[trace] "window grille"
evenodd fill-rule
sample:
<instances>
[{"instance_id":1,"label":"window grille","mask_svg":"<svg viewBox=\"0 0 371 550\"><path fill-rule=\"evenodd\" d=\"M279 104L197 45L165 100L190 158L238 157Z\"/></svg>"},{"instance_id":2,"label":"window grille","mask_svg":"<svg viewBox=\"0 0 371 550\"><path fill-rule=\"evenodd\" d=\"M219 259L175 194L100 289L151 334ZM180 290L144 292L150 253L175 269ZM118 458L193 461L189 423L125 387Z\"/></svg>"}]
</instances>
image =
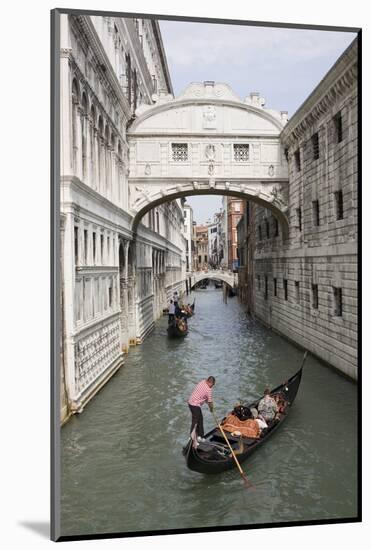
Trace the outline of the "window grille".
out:
<instances>
[{"instance_id":1,"label":"window grille","mask_svg":"<svg viewBox=\"0 0 371 550\"><path fill-rule=\"evenodd\" d=\"M275 278L273 279L274 285L274 295L276 298L277 294L277 278Z\"/></svg>"},{"instance_id":2,"label":"window grille","mask_svg":"<svg viewBox=\"0 0 371 550\"><path fill-rule=\"evenodd\" d=\"M184 162L188 161L188 145L185 143L173 143L172 146L172 160L176 162Z\"/></svg>"},{"instance_id":3,"label":"window grille","mask_svg":"<svg viewBox=\"0 0 371 550\"><path fill-rule=\"evenodd\" d=\"M85 265L87 265L88 261L88 231L86 230L84 230L84 255Z\"/></svg>"},{"instance_id":4,"label":"window grille","mask_svg":"<svg viewBox=\"0 0 371 550\"><path fill-rule=\"evenodd\" d=\"M319 206L319 202L318 200L314 200L313 202L312 200L313 221L313 225L315 226L319 226L320 224Z\"/></svg>"},{"instance_id":5,"label":"window grille","mask_svg":"<svg viewBox=\"0 0 371 550\"><path fill-rule=\"evenodd\" d=\"M336 316L342 316L342 288L337 287L333 287L334 295L334 307L335 305L334 314Z\"/></svg>"},{"instance_id":6,"label":"window grille","mask_svg":"<svg viewBox=\"0 0 371 550\"><path fill-rule=\"evenodd\" d=\"M333 119L335 128L336 137L337 143L340 143L342 141L343 137L342 119L341 112L338 112Z\"/></svg>"},{"instance_id":7,"label":"window grille","mask_svg":"<svg viewBox=\"0 0 371 550\"><path fill-rule=\"evenodd\" d=\"M339 220L343 219L344 215L343 208L343 192L340 190L334 193L335 199L336 215L336 219Z\"/></svg>"},{"instance_id":8,"label":"window grille","mask_svg":"<svg viewBox=\"0 0 371 550\"><path fill-rule=\"evenodd\" d=\"M237 162L247 162L249 159L249 145L247 144L234 144L234 160Z\"/></svg>"},{"instance_id":9,"label":"window grille","mask_svg":"<svg viewBox=\"0 0 371 550\"><path fill-rule=\"evenodd\" d=\"M319 159L319 137L318 132L314 134L311 139L312 141L313 158L314 160Z\"/></svg>"},{"instance_id":10,"label":"window grille","mask_svg":"<svg viewBox=\"0 0 371 550\"><path fill-rule=\"evenodd\" d=\"M300 286L299 281L295 281L295 290L296 302L299 303L300 301Z\"/></svg>"},{"instance_id":11,"label":"window grille","mask_svg":"<svg viewBox=\"0 0 371 550\"><path fill-rule=\"evenodd\" d=\"M288 299L288 283L287 279L283 279L284 294L284 298L286 302Z\"/></svg>"},{"instance_id":12,"label":"window grille","mask_svg":"<svg viewBox=\"0 0 371 550\"><path fill-rule=\"evenodd\" d=\"M76 225L74 228L74 249L75 261L75 265L79 264L78 263L79 257L79 233L78 228Z\"/></svg>"},{"instance_id":13,"label":"window grille","mask_svg":"<svg viewBox=\"0 0 371 550\"><path fill-rule=\"evenodd\" d=\"M269 220L267 219L265 219L266 232L266 236L268 240L270 237L270 229Z\"/></svg>"},{"instance_id":14,"label":"window grille","mask_svg":"<svg viewBox=\"0 0 371 550\"><path fill-rule=\"evenodd\" d=\"M296 169L298 172L301 171L301 163L300 154L300 150L298 149L299 150L295 151L294 155L296 167Z\"/></svg>"},{"instance_id":15,"label":"window grille","mask_svg":"<svg viewBox=\"0 0 371 550\"><path fill-rule=\"evenodd\" d=\"M314 309L318 309L318 285L316 284L312 284L312 306Z\"/></svg>"},{"instance_id":16,"label":"window grille","mask_svg":"<svg viewBox=\"0 0 371 550\"><path fill-rule=\"evenodd\" d=\"M301 233L302 229L302 214L301 207L300 207L296 209L297 216L298 228Z\"/></svg>"},{"instance_id":17,"label":"window grille","mask_svg":"<svg viewBox=\"0 0 371 550\"><path fill-rule=\"evenodd\" d=\"M277 219L275 217L274 219L275 233L275 237L279 236L279 224Z\"/></svg>"}]
</instances>

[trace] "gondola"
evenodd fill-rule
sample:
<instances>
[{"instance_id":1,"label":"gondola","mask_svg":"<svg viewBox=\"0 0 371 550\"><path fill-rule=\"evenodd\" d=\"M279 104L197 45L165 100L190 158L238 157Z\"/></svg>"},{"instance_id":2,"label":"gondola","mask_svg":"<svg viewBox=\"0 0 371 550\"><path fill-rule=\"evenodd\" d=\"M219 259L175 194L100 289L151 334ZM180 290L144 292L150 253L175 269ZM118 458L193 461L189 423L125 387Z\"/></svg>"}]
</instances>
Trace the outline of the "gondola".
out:
<instances>
[{"instance_id":1,"label":"gondola","mask_svg":"<svg viewBox=\"0 0 371 550\"><path fill-rule=\"evenodd\" d=\"M168 325L167 332L169 337L176 338L185 337L188 332L188 328L187 321L184 319L175 319Z\"/></svg>"},{"instance_id":2,"label":"gondola","mask_svg":"<svg viewBox=\"0 0 371 550\"><path fill-rule=\"evenodd\" d=\"M195 448L191 438L183 449L183 453L186 459L187 467L192 470L200 473L209 474L216 474L236 467L235 462L229 450L225 440L219 428L217 426L205 435L205 442L201 442ZM274 433L282 424L287 416L293 404L300 384L305 356L304 357L303 364L298 372L285 382L271 391L271 395L279 393L283 395L288 404L285 411L280 420L273 420L271 424L263 431L258 439L254 439L240 436L232 436L230 432L225 432L232 447L240 463L244 461ZM249 405L249 408L256 408L260 400L260 398Z\"/></svg>"}]
</instances>

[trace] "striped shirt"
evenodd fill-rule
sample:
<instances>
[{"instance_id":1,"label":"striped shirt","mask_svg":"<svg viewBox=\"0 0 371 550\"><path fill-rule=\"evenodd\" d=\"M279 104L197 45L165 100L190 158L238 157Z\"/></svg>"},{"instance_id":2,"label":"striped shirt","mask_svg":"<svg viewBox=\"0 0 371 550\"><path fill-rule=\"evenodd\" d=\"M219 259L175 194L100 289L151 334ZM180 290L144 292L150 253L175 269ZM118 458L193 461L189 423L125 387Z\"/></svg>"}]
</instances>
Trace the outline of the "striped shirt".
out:
<instances>
[{"instance_id":1,"label":"striped shirt","mask_svg":"<svg viewBox=\"0 0 371 550\"><path fill-rule=\"evenodd\" d=\"M206 380L203 380L197 384L190 397L188 401L188 405L197 406L201 407L205 402L212 403L212 388L208 385Z\"/></svg>"}]
</instances>

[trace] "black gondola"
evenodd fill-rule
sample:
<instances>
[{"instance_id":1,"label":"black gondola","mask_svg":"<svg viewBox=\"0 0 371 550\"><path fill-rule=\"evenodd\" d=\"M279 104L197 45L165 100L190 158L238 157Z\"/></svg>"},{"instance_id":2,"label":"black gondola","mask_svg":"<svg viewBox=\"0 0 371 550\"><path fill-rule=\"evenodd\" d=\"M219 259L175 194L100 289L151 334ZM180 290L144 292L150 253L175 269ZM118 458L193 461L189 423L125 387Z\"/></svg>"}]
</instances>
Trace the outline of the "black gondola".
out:
<instances>
[{"instance_id":1,"label":"black gondola","mask_svg":"<svg viewBox=\"0 0 371 550\"><path fill-rule=\"evenodd\" d=\"M191 438L183 450L187 465L191 470L206 474L216 474L236 467L235 462L229 450L225 440L218 427L216 427L205 435L205 442L201 442L195 448ZM232 447L240 463L245 460L276 431L285 419L295 399L301 380L303 364L299 371L286 382L272 390L271 394L281 393L288 402L286 409L280 420L273 420L271 424L264 430L258 439L242 437L232 436L229 432L225 432ZM261 398L250 404L248 408L256 408Z\"/></svg>"},{"instance_id":2,"label":"black gondola","mask_svg":"<svg viewBox=\"0 0 371 550\"><path fill-rule=\"evenodd\" d=\"M188 326L186 320L187 319L175 319L168 325L167 332L169 337L172 337L177 338L186 336L188 332Z\"/></svg>"}]
</instances>

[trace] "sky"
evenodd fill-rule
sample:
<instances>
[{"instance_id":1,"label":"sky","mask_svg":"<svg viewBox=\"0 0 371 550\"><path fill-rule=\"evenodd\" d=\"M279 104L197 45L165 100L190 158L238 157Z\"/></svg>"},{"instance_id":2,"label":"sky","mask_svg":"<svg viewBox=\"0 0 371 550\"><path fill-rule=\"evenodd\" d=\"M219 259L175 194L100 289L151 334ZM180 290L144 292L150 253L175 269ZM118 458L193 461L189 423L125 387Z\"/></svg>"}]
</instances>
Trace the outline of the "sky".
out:
<instances>
[{"instance_id":1,"label":"sky","mask_svg":"<svg viewBox=\"0 0 371 550\"><path fill-rule=\"evenodd\" d=\"M242 100L253 91L257 91L266 99L265 107L288 112L289 119L322 79L331 67L357 35L351 32L325 31L301 29L286 29L248 26L170 21L159 21L175 97L179 95L191 82L201 82L208 80L227 83ZM188 202L194 209L194 219L201 225L221 207L221 197L205 196L189 197Z\"/></svg>"}]
</instances>

